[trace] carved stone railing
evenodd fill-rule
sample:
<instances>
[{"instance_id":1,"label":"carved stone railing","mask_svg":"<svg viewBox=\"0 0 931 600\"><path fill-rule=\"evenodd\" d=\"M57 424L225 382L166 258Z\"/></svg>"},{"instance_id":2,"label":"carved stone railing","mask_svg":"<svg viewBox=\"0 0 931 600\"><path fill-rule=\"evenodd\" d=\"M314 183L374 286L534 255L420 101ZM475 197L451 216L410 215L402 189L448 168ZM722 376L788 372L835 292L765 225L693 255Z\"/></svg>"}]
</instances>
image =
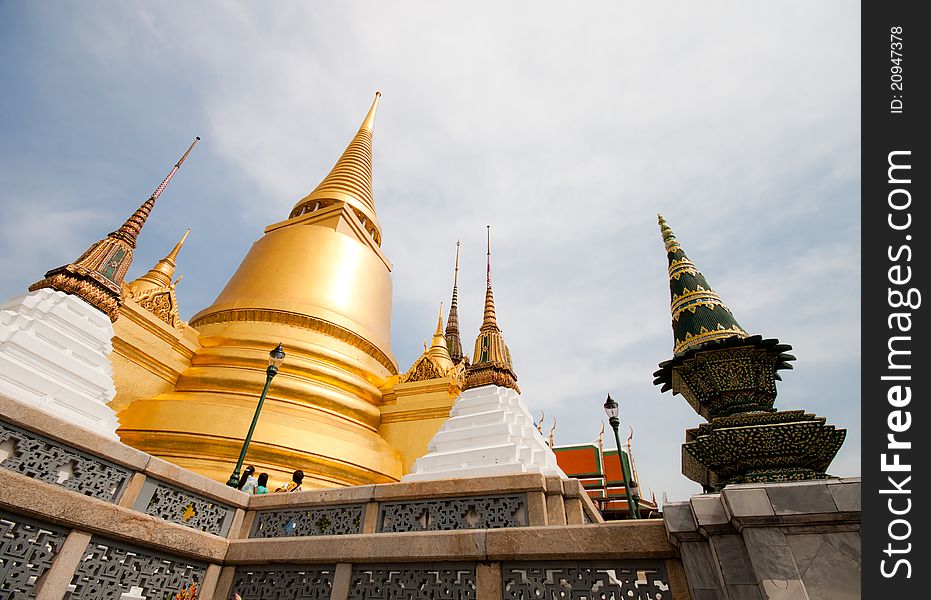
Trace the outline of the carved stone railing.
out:
<instances>
[{"instance_id":1,"label":"carved stone railing","mask_svg":"<svg viewBox=\"0 0 931 600\"><path fill-rule=\"evenodd\" d=\"M235 508L204 496L155 479L147 479L144 484L134 507L141 512L161 518L168 521L224 537L228 532L235 513Z\"/></svg>"},{"instance_id":2,"label":"carved stone railing","mask_svg":"<svg viewBox=\"0 0 931 600\"><path fill-rule=\"evenodd\" d=\"M67 595L68 600L124 600L127 588L138 597L160 599L169 594L173 597L175 593L203 580L207 568L205 564L180 557L134 546L104 538L93 537L87 547L71 582L72 591Z\"/></svg>"},{"instance_id":3,"label":"carved stone railing","mask_svg":"<svg viewBox=\"0 0 931 600\"><path fill-rule=\"evenodd\" d=\"M364 504L312 507L300 509L260 511L256 513L254 524L250 533L251 538L264 538L298 536L338 535L357 534L361 533L365 508Z\"/></svg>"},{"instance_id":4,"label":"carved stone railing","mask_svg":"<svg viewBox=\"0 0 931 600\"><path fill-rule=\"evenodd\" d=\"M439 598L451 600L476 600L476 568L474 564L436 563L435 564L371 565L353 565L348 600L420 598L429 599Z\"/></svg>"},{"instance_id":5,"label":"carved stone railing","mask_svg":"<svg viewBox=\"0 0 931 600\"><path fill-rule=\"evenodd\" d=\"M448 498L436 500L418 500L380 503L377 532L425 531L472 529L489 529L528 526L528 516L526 494L512 494L458 498Z\"/></svg>"},{"instance_id":6,"label":"carved stone railing","mask_svg":"<svg viewBox=\"0 0 931 600\"><path fill-rule=\"evenodd\" d=\"M558 598L568 600L588 600L594 598L601 598L613 600L674 600L663 561L619 561L567 561L532 563L506 563L502 565L502 582L503 598L510 600L535 600L541 598Z\"/></svg>"},{"instance_id":7,"label":"carved stone railing","mask_svg":"<svg viewBox=\"0 0 931 600\"><path fill-rule=\"evenodd\" d=\"M244 600L330 600L332 591L335 565L262 565L236 568L231 591L237 594Z\"/></svg>"},{"instance_id":8,"label":"carved stone railing","mask_svg":"<svg viewBox=\"0 0 931 600\"><path fill-rule=\"evenodd\" d=\"M685 598L677 554L660 522L604 523L578 482L534 474L442 481L383 484L302 492L250 496L129 447L0 397L0 491L0 589L0 598L27 597L69 600L163 600L196 582L201 600L230 600L236 592L245 600L384 598L482 600L525 597L534 572L507 570L512 567L547 568L542 579L556 594L581 593L585 585L552 583L565 575L567 561L592 580L652 599L651 581L641 576L658 564L670 574L668 597ZM627 561L648 558L653 562L635 573L622 570ZM606 559L614 571L585 562ZM103 480L91 477L93 469L104 472Z\"/></svg>"},{"instance_id":9,"label":"carved stone railing","mask_svg":"<svg viewBox=\"0 0 931 600\"><path fill-rule=\"evenodd\" d=\"M28 594L31 598L35 581L49 569L67 534L67 530L0 510L0 598L14 598L19 593Z\"/></svg>"},{"instance_id":10,"label":"carved stone railing","mask_svg":"<svg viewBox=\"0 0 931 600\"><path fill-rule=\"evenodd\" d=\"M131 470L57 442L38 434L21 429L0 421L0 467L52 484L59 485L82 494L110 502L118 502L132 474Z\"/></svg>"}]
</instances>

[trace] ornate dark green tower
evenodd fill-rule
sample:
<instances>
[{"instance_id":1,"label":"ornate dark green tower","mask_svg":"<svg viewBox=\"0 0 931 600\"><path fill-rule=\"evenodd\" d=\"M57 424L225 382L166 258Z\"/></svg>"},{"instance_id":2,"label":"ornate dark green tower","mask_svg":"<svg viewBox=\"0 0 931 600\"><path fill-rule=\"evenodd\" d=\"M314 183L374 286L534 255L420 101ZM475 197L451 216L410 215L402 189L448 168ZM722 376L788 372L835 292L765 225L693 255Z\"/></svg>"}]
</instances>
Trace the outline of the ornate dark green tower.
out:
<instances>
[{"instance_id":1,"label":"ornate dark green tower","mask_svg":"<svg viewBox=\"0 0 931 600\"><path fill-rule=\"evenodd\" d=\"M660 214L659 222L668 257L674 351L673 359L660 363L654 383L685 397L694 410L709 422L686 432L686 441L682 448L682 471L685 476L701 484L706 491L717 491L731 483L772 482L827 478L826 470L843 443L847 432L825 424L825 419L799 410L777 412L774 406L779 370L791 369L791 346L744 332L728 308L685 254L670 228Z\"/></svg>"}]
</instances>

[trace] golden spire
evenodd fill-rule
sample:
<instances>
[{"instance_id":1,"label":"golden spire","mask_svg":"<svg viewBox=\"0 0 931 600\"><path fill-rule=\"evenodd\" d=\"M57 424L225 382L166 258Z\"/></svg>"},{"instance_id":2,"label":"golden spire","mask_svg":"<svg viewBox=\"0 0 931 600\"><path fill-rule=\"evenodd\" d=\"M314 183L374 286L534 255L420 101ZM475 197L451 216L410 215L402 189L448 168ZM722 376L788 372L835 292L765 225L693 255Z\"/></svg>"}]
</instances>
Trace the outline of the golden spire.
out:
<instances>
[{"instance_id":1,"label":"golden spire","mask_svg":"<svg viewBox=\"0 0 931 600\"><path fill-rule=\"evenodd\" d=\"M464 390L485 385L495 385L512 388L519 393L519 388L516 383L517 377L513 369L511 356L496 321L494 302L491 284L490 265L490 226L488 226L488 237L486 289L485 307L483 321L474 348L473 364L467 369Z\"/></svg>"},{"instance_id":2,"label":"golden spire","mask_svg":"<svg viewBox=\"0 0 931 600\"><path fill-rule=\"evenodd\" d=\"M173 279L178 254L183 244L192 229L188 228L180 240L174 247L168 255L163 258L151 269L145 274L128 284L130 293L130 297L135 297L154 289L162 289L170 287Z\"/></svg>"},{"instance_id":3,"label":"golden spire","mask_svg":"<svg viewBox=\"0 0 931 600\"><path fill-rule=\"evenodd\" d=\"M357 133L329 173L311 193L299 201L293 208L289 218L293 218L337 202L344 202L352 207L357 216L377 244L381 244L381 229L377 219L372 188L372 147L375 113L381 93L377 91L373 103Z\"/></svg>"},{"instance_id":4,"label":"golden spire","mask_svg":"<svg viewBox=\"0 0 931 600\"><path fill-rule=\"evenodd\" d=\"M74 262L47 272L44 279L30 286L29 291L48 288L75 295L109 316L112 322L117 319L122 299L122 284L132 260L137 238L155 203L200 139L197 137L150 197L116 230L103 239L96 242Z\"/></svg>"},{"instance_id":5,"label":"golden spire","mask_svg":"<svg viewBox=\"0 0 931 600\"><path fill-rule=\"evenodd\" d=\"M402 378L402 382L420 381L445 377L455 365L450 356L446 346L446 340L443 333L442 310L442 302L439 310L437 326L430 347L425 347L424 351Z\"/></svg>"},{"instance_id":6,"label":"golden spire","mask_svg":"<svg viewBox=\"0 0 931 600\"><path fill-rule=\"evenodd\" d=\"M458 293L457 289L458 275L458 266L460 243L457 239L457 244L454 275L454 282L450 309L445 334L447 346L450 356L454 363L458 363L462 361L463 357L462 346L459 333L458 312Z\"/></svg>"},{"instance_id":7,"label":"golden spire","mask_svg":"<svg viewBox=\"0 0 931 600\"><path fill-rule=\"evenodd\" d=\"M448 362L449 369L453 366L453 362L447 348L446 341L443 330L442 311L442 304L441 302L438 317L437 327L432 340L430 348L426 352L442 363L445 368Z\"/></svg>"}]
</instances>

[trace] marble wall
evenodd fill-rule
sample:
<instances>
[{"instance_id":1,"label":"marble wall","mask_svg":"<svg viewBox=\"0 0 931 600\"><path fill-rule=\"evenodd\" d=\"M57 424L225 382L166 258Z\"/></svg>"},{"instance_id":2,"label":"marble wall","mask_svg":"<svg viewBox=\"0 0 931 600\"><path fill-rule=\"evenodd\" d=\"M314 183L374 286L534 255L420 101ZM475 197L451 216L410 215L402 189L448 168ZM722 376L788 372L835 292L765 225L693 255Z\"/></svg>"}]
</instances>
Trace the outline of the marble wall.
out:
<instances>
[{"instance_id":1,"label":"marble wall","mask_svg":"<svg viewBox=\"0 0 931 600\"><path fill-rule=\"evenodd\" d=\"M839 600L860 598L861 553L860 548L860 478L846 478L792 483L735 485L726 487L720 494L696 495L687 502L665 504L664 519L669 540L679 548L692 598L696 600Z\"/></svg>"}]
</instances>

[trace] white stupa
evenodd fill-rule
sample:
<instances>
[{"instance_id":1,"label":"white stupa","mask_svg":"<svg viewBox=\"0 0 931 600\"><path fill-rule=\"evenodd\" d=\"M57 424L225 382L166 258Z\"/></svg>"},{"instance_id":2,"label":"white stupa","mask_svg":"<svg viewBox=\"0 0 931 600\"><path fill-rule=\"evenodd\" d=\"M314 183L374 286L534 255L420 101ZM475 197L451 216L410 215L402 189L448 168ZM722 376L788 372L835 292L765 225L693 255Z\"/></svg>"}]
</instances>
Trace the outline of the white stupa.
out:
<instances>
[{"instance_id":1,"label":"white stupa","mask_svg":"<svg viewBox=\"0 0 931 600\"><path fill-rule=\"evenodd\" d=\"M475 344L473 363L467 370L462 394L455 400L448 419L430 441L427 454L416 460L411 472L403 477L402 481L413 481L527 473L537 473L566 477L557 464L555 455L535 426L517 385L510 354L497 323L490 277L490 249L483 324Z\"/></svg>"}]
</instances>

